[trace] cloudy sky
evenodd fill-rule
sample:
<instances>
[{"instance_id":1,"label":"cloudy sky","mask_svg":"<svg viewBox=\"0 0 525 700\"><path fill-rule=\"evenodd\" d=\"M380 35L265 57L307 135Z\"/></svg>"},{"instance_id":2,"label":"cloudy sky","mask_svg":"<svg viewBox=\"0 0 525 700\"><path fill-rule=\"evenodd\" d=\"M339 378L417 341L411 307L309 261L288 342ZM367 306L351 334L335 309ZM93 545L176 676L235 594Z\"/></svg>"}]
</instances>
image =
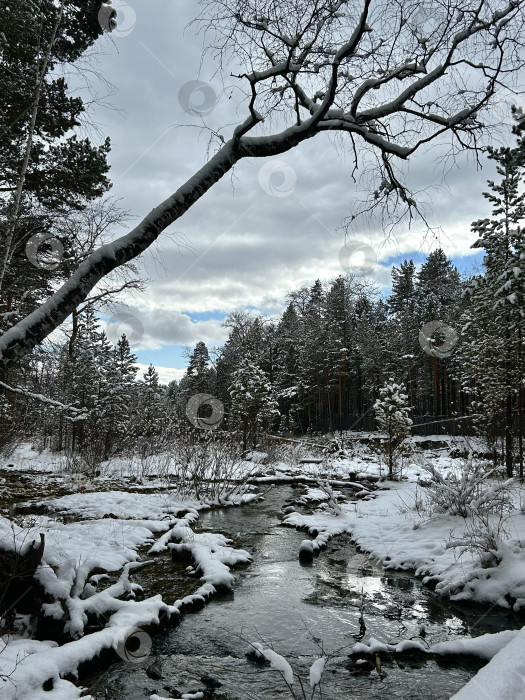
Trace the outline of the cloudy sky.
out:
<instances>
[{"instance_id":1,"label":"cloudy sky","mask_svg":"<svg viewBox=\"0 0 525 700\"><path fill-rule=\"evenodd\" d=\"M124 330L136 341L134 349L141 364L154 363L164 381L181 377L185 364L184 349L203 339L211 349L227 338L221 322L231 310L249 307L273 316L281 311L286 293L319 278L326 281L345 271L339 257L346 238L340 227L352 201L364 195L351 178L352 161L325 136L310 141L276 159L240 161L232 175L224 177L142 257L143 276L149 281L147 291L128 300L128 306L107 323L113 338ZM195 0L131 0L127 3L116 0L118 29L98 43L97 69L113 84L115 92L92 110L92 117L112 140L111 167L112 191L136 222L174 191L207 160L210 134L202 125L227 137L245 113L237 113L236 93L224 88L214 60L201 61L202 39L188 23L199 12ZM462 271L468 271L481 260L470 248L474 238L470 232L470 222L490 212L481 194L493 173L489 164L480 171L472 158L460 153L444 174L439 148L420 153L411 163L407 182L421 193L431 225L442 228L440 237L428 236L422 224L398 229L395 236L387 238L380 224L364 221L348 240L367 244L364 253L378 262L369 274L385 293L389 288L391 266L408 256L420 263L431 248L440 244ZM510 122L503 105L499 105L502 118Z\"/></svg>"}]
</instances>

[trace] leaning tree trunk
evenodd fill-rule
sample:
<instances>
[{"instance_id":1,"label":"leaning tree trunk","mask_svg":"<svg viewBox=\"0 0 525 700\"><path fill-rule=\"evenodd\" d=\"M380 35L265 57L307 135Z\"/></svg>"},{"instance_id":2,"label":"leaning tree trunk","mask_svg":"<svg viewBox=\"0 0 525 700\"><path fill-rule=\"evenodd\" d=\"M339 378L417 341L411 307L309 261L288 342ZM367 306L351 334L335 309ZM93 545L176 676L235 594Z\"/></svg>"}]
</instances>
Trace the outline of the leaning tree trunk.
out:
<instances>
[{"instance_id":1,"label":"leaning tree trunk","mask_svg":"<svg viewBox=\"0 0 525 700\"><path fill-rule=\"evenodd\" d=\"M150 247L164 230L183 215L241 159L251 157L259 158L282 154L316 133L317 123L314 119L308 124L267 137L244 137L245 133L262 119L256 113L235 129L233 137L198 171L183 184L178 190L150 212L131 232L96 250L87 257L58 291L36 310L0 337L0 377L5 369L29 353L66 319L85 299L98 282L115 269L131 261Z\"/></svg>"},{"instance_id":2,"label":"leaning tree trunk","mask_svg":"<svg viewBox=\"0 0 525 700\"><path fill-rule=\"evenodd\" d=\"M227 144L195 175L170 197L150 212L140 224L128 234L96 250L83 261L67 282L38 309L26 317L22 323L8 330L0 339L0 371L27 354L75 310L100 280L116 268L130 261L145 251L158 237L163 230L182 215L226 173L230 170L238 159L234 152L233 140Z\"/></svg>"},{"instance_id":3,"label":"leaning tree trunk","mask_svg":"<svg viewBox=\"0 0 525 700\"><path fill-rule=\"evenodd\" d=\"M149 214L133 231L93 252L77 269L63 286L38 309L0 337L0 372L30 352L66 319L104 276L140 255L156 241L162 231L178 219L241 159L277 156L324 132L348 134L354 146L356 137L377 154L383 176L395 194L412 210L415 203L395 174L392 161L405 161L444 133L454 134L462 146L477 151L478 111L492 101L496 88L521 70L522 62L515 57L514 45L522 43L525 33L524 0L512 0L495 12L488 0L467 3L470 11L447 17L440 42L446 51L427 51L428 60L407 62L394 67L389 57L421 51L422 40L414 35L408 41L405 30L394 31L386 40L384 67L369 48L369 14L375 2L362 0L353 22L340 23L339 3L322 3L307 7L304 28L318 26L310 39L299 32L291 49L289 37L275 30L281 20L279 3L269 3L271 17L269 22L255 22L239 14L208 18L213 27L218 23L227 37L217 50L242 48L261 69L237 75L248 82L251 95L248 118L234 129L233 135L208 162L178 190ZM276 134L252 136L248 133L265 118L255 108L272 93L275 81L290 90L290 109L283 130ZM450 83L451 69L466 63L478 82L473 81L473 91L456 91L454 82ZM384 22L401 28L405 20L403 3L384 3ZM317 63L326 67L324 89L308 96L312 66ZM439 96L445 88L449 90L431 114L420 102L429 91ZM399 81L399 89L385 91L385 101L372 106L371 91L384 85L394 88ZM396 116L405 123L399 142L387 133ZM359 77L349 80L347 61L355 62ZM296 55L299 60L276 61L273 57L282 51L288 56ZM276 44L276 54L266 50L267 33ZM282 106L282 96L276 95L270 114ZM348 104L349 112L340 109L339 103ZM340 44L336 51L332 47L336 42ZM324 37L331 45L326 49Z\"/></svg>"}]
</instances>

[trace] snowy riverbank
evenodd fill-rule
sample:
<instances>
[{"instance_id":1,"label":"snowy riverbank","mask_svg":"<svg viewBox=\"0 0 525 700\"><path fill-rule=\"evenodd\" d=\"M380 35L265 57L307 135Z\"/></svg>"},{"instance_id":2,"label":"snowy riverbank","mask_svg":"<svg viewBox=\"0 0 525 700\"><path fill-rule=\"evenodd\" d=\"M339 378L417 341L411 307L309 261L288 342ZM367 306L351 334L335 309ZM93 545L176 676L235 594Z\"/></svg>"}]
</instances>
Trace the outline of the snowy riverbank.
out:
<instances>
[{"instance_id":1,"label":"snowy riverbank","mask_svg":"<svg viewBox=\"0 0 525 700\"><path fill-rule=\"evenodd\" d=\"M250 562L250 553L232 547L227 539L215 533L194 533L192 527L202 509L210 508L208 504L182 500L172 493L157 494L109 491L80 493L38 502L37 507L54 514L30 516L31 525L23 528L0 516L0 537L3 549L25 555L44 534L44 553L35 573L36 594L44 600L38 622L41 631L53 627L60 630L62 638L71 640L59 646L55 641L36 641L30 638L29 617L18 616L15 621L16 628L2 639L0 650L0 691L5 699L44 698L62 700L80 697L81 692L69 679L74 678L80 666L104 654L130 661L144 659L152 644L146 630L177 617L183 609L202 603L217 591L234 586L235 577L229 570L237 564ZM143 589L131 580L134 571L152 563L151 558L168 547L186 548L200 582L192 594L166 602L159 594L142 599ZM28 593L32 583L15 571L17 593Z\"/></svg>"}]
</instances>

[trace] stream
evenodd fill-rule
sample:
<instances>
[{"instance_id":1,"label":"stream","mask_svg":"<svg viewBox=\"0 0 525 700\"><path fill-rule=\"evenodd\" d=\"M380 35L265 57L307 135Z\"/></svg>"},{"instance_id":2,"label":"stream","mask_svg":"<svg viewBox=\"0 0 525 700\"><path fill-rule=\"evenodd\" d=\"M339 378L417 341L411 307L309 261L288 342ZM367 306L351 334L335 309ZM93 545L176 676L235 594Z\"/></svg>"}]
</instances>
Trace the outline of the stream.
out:
<instances>
[{"instance_id":1,"label":"stream","mask_svg":"<svg viewBox=\"0 0 525 700\"><path fill-rule=\"evenodd\" d=\"M184 616L179 625L154 637L152 653L141 663L114 664L89 689L97 700L143 700L153 693L178 698L184 693L206 691L204 697L219 700L268 700L293 698L279 673L246 656L252 642L260 642L284 656L304 683L307 698L311 697L308 678L309 665L323 653L329 657L317 697L329 700L367 699L444 700L453 696L476 672L482 664L470 658L454 657L437 661L425 658L382 659L382 676L369 664L360 664L349 658L348 651L365 633L389 644L423 634L428 645L461 635L473 636L519 626L503 611L486 611L445 601L406 572L386 571L357 551L347 535L332 540L310 566L299 563L298 548L306 533L280 526L283 516L282 508L301 495L302 487L281 486L271 489L260 503L244 507L215 509L202 513L197 529L224 533L253 555L252 565L235 570L238 580L233 594L214 598L204 609ZM183 568L166 559L162 564L172 569L162 582L165 598L169 603L198 587L195 578L189 578ZM360 601L363 596L365 631L360 627ZM293 685L298 698L304 698L297 680Z\"/></svg>"}]
</instances>

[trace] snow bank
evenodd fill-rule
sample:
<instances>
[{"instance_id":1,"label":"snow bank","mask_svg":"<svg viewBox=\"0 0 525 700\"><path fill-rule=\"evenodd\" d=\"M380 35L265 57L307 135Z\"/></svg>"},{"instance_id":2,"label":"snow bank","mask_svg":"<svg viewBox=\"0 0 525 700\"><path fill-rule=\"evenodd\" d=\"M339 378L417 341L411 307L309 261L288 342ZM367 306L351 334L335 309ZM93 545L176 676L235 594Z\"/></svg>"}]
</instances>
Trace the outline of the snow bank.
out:
<instances>
[{"instance_id":1,"label":"snow bank","mask_svg":"<svg viewBox=\"0 0 525 700\"><path fill-rule=\"evenodd\" d=\"M220 588L231 589L236 578L229 570L237 564L252 561L248 552L234 549L226 537L215 533L195 533L191 527L207 504L179 498L175 492L131 492L114 490L80 493L44 500L34 505L44 507L48 514L31 517L31 527L21 527L0 516L0 540L4 548L24 553L44 534L45 546L42 560L34 575L46 592L47 599L42 608L45 618L60 626L71 641L61 645L12 637L0 643L0 693L2 698L64 700L81 697L81 690L62 677L76 674L78 667L110 649L129 662L142 659L126 648L126 640L131 636L141 640L140 653L148 654L152 641L143 629L179 614L184 605L205 601ZM149 544L149 555L170 549L187 551L201 575L201 584L195 592L172 605L164 603L160 595L137 601L136 594L142 588L129 579L133 571L152 562L142 559L137 549ZM235 502L246 503L260 496L256 494L241 494ZM86 634L87 621L101 626L98 631ZM113 582L107 583L111 573Z\"/></svg>"},{"instance_id":2,"label":"snow bank","mask_svg":"<svg viewBox=\"0 0 525 700\"><path fill-rule=\"evenodd\" d=\"M490 698L490 700L516 700L525 696L525 626L519 632L515 633L512 640L496 653L490 662L479 671L458 693L453 696L453 700L478 700L484 697Z\"/></svg>"},{"instance_id":3,"label":"snow bank","mask_svg":"<svg viewBox=\"0 0 525 700\"><path fill-rule=\"evenodd\" d=\"M8 644L0 648L0 671L2 678L0 693L3 700L70 700L81 697L82 688L78 688L61 677L69 675L75 676L80 664L95 658L105 649L115 649L125 627L119 625L123 620L110 620L110 626L69 643L59 646L52 642L40 642L24 639L10 639ZM135 625L130 629L136 629L140 626L158 624L160 610L164 605L158 596L144 603L133 617ZM44 682L49 689L43 691ZM89 700L91 696L82 696Z\"/></svg>"},{"instance_id":4,"label":"snow bank","mask_svg":"<svg viewBox=\"0 0 525 700\"><path fill-rule=\"evenodd\" d=\"M35 578L41 583L51 602L44 604L43 611L49 618L63 622L65 632L73 641L60 646L53 642L44 642L10 637L7 644L2 639L0 651L0 695L7 700L45 698L49 700L69 700L80 697L81 691L62 677L75 674L80 664L95 658L105 649L117 649L116 640L121 639L121 654L128 630L135 630L143 626L156 625L178 611L164 603L159 595L138 602L134 600L136 591L141 587L130 581L129 576L133 570L148 563L139 561L137 548L146 542L153 541L156 533L164 531L170 524L166 521L137 521L105 519L63 524L42 515L31 528L21 528L0 518L0 535L5 544L11 542L18 550L39 537L42 531L45 536L45 547L42 560L35 573ZM84 636L88 613L100 617L103 629ZM108 577L102 572L120 572L117 582L99 591L98 585Z\"/></svg>"},{"instance_id":5,"label":"snow bank","mask_svg":"<svg viewBox=\"0 0 525 700\"><path fill-rule=\"evenodd\" d=\"M151 648L151 640L143 629L179 614L181 605L168 606L158 595L137 602L136 593L142 589L130 580L131 572L151 562L141 560L138 549L148 543L154 552L164 550L174 537L190 548L204 582L192 597L204 600L222 585L231 586L235 579L227 567L250 560L249 553L231 548L225 537L211 533L193 533L190 526L199 516L199 510L208 506L192 501L183 501L170 494L132 493L112 491L79 494L43 501L49 511L85 519L75 522L61 522L46 515L33 517L29 528L23 528L0 516L0 537L4 548L23 552L44 533L45 545L43 557L35 575L49 598L43 606L44 615L63 626L64 633L72 640L60 646L53 642L44 642L12 637L0 643L0 695L7 700L45 698L49 700L69 700L80 697L81 690L62 677L76 674L80 664L96 658L105 650L112 649L128 662L137 660L136 653L127 650L126 641L130 636L145 640L144 654ZM85 634L87 621L99 620L101 630ZM115 582L106 584L110 572L119 574Z\"/></svg>"},{"instance_id":6,"label":"snow bank","mask_svg":"<svg viewBox=\"0 0 525 700\"><path fill-rule=\"evenodd\" d=\"M197 518L199 511L210 507L200 502L180 499L175 492L168 491L151 493L142 493L122 491L97 491L95 492L71 494L58 498L41 501L37 504L46 507L50 513L64 513L87 520L96 519L107 517L138 520L142 519L157 520L178 517L189 511L194 512Z\"/></svg>"},{"instance_id":7,"label":"snow bank","mask_svg":"<svg viewBox=\"0 0 525 700\"><path fill-rule=\"evenodd\" d=\"M235 576L230 572L230 568L241 563L250 563L251 555L246 551L241 549L237 550L230 546L231 540L218 533L205 532L196 534L189 526L174 526L171 531L172 538L179 541L175 543L169 543L168 547L172 550L175 556L182 556L188 552L196 566L196 570L201 574L200 580L213 586L216 590L223 589L231 589L236 580Z\"/></svg>"},{"instance_id":8,"label":"snow bank","mask_svg":"<svg viewBox=\"0 0 525 700\"><path fill-rule=\"evenodd\" d=\"M501 545L498 551L499 565L487 567L482 564L479 553L465 553L458 558L458 552L447 546L452 536L460 536L470 521L459 516L437 515L423 522L410 508L415 501L416 483L390 483L390 489L375 491L376 499L343 504L340 516L318 511L312 515L303 515L294 511L285 517L284 524L307 530L321 547L333 537L348 532L360 548L387 568L413 571L426 582L435 582L437 592L452 599L499 605L504 608L525 609L525 551L522 544L525 540L525 515L518 510L510 515L505 524L514 537Z\"/></svg>"},{"instance_id":9,"label":"snow bank","mask_svg":"<svg viewBox=\"0 0 525 700\"><path fill-rule=\"evenodd\" d=\"M466 637L437 643L429 647L420 641L409 639L403 640L395 644L383 643L370 635L366 641L355 643L351 648L350 655L368 655L372 656L376 653L399 654L409 651L417 651L423 654L443 656L458 655L473 655L485 660L490 660L514 640L519 633L512 630L507 630L494 634L485 634L475 638Z\"/></svg>"},{"instance_id":10,"label":"snow bank","mask_svg":"<svg viewBox=\"0 0 525 700\"><path fill-rule=\"evenodd\" d=\"M426 582L435 582L437 592L456 600L472 601L519 610L525 609L525 514L518 509L509 515L504 526L514 537L499 544L496 554L500 564L496 566L483 565L479 552L465 552L461 555L446 544L459 535L469 526L469 518L447 515L436 515L424 521L411 509L415 501L417 483L390 483L390 490L377 491L375 500L342 504L342 512L338 516L318 510L313 516L293 512L285 516L284 524L304 529L321 545L336 535L349 533L358 546L386 568L412 570ZM490 662L455 696L453 700L478 700L481 695L492 700L512 700L525 697L525 627L518 632L509 630L498 633L446 641L429 647L416 640L405 640L395 645L387 644L372 638L354 645L351 654L400 653L411 650L434 655L472 654Z\"/></svg>"}]
</instances>

